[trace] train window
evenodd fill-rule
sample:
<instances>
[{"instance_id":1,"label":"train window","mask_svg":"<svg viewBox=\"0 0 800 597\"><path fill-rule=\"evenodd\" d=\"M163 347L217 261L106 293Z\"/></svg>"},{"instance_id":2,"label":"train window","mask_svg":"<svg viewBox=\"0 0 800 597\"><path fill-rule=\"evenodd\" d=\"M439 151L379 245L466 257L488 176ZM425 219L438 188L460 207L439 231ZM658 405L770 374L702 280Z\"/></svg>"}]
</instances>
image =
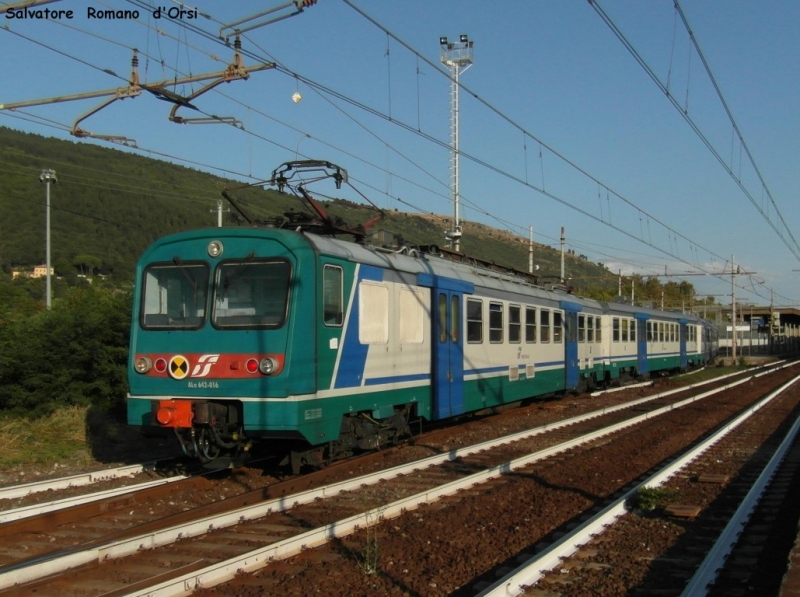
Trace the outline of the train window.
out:
<instances>
[{"instance_id":1,"label":"train window","mask_svg":"<svg viewBox=\"0 0 800 597\"><path fill-rule=\"evenodd\" d=\"M518 305L509 305L509 343L521 343L521 307Z\"/></svg>"},{"instance_id":2,"label":"train window","mask_svg":"<svg viewBox=\"0 0 800 597\"><path fill-rule=\"evenodd\" d=\"M557 343L561 343L563 338L562 315L561 311L553 311L553 340Z\"/></svg>"},{"instance_id":3,"label":"train window","mask_svg":"<svg viewBox=\"0 0 800 597\"><path fill-rule=\"evenodd\" d=\"M625 319L621 319L621 342L628 342L629 338L629 320Z\"/></svg>"},{"instance_id":4,"label":"train window","mask_svg":"<svg viewBox=\"0 0 800 597\"><path fill-rule=\"evenodd\" d=\"M424 299L421 292L401 286L399 296L399 337L400 344L420 344L424 342L424 330L425 310Z\"/></svg>"},{"instance_id":5,"label":"train window","mask_svg":"<svg viewBox=\"0 0 800 597\"><path fill-rule=\"evenodd\" d=\"M620 342L620 322L619 318L614 317L612 321L612 338L614 342Z\"/></svg>"},{"instance_id":6,"label":"train window","mask_svg":"<svg viewBox=\"0 0 800 597\"><path fill-rule=\"evenodd\" d=\"M587 342L591 343L594 342L594 317L588 315L586 319L587 328L586 332L587 334Z\"/></svg>"},{"instance_id":7,"label":"train window","mask_svg":"<svg viewBox=\"0 0 800 597\"><path fill-rule=\"evenodd\" d=\"M550 311L542 309L540 312L540 323L541 343L550 343Z\"/></svg>"},{"instance_id":8,"label":"train window","mask_svg":"<svg viewBox=\"0 0 800 597\"><path fill-rule=\"evenodd\" d=\"M578 317L578 342L583 343L586 341L586 328L585 315L581 314Z\"/></svg>"},{"instance_id":9,"label":"train window","mask_svg":"<svg viewBox=\"0 0 800 597\"><path fill-rule=\"evenodd\" d=\"M437 325L439 343L445 343L447 340L447 296L443 293L438 294Z\"/></svg>"},{"instance_id":10,"label":"train window","mask_svg":"<svg viewBox=\"0 0 800 597\"><path fill-rule=\"evenodd\" d=\"M181 262L149 266L143 276L141 324L144 329L197 329L205 322L209 275L209 269L207 265Z\"/></svg>"},{"instance_id":11,"label":"train window","mask_svg":"<svg viewBox=\"0 0 800 597\"><path fill-rule=\"evenodd\" d=\"M532 307L526 307L525 338L526 343L537 343L537 333L536 308Z\"/></svg>"},{"instance_id":12,"label":"train window","mask_svg":"<svg viewBox=\"0 0 800 597\"><path fill-rule=\"evenodd\" d=\"M658 341L663 343L665 341L664 332L664 322L658 322L659 337Z\"/></svg>"},{"instance_id":13,"label":"train window","mask_svg":"<svg viewBox=\"0 0 800 597\"><path fill-rule=\"evenodd\" d=\"M359 287L359 341L363 344L387 344L389 335L389 288L380 284L362 281Z\"/></svg>"},{"instance_id":14,"label":"train window","mask_svg":"<svg viewBox=\"0 0 800 597\"><path fill-rule=\"evenodd\" d=\"M677 324L672 324L671 329L672 329L671 336L671 340L672 342L676 342L678 338L678 328Z\"/></svg>"},{"instance_id":15,"label":"train window","mask_svg":"<svg viewBox=\"0 0 800 597\"><path fill-rule=\"evenodd\" d=\"M646 338L648 342L652 342L653 338L653 322L649 321L647 321L646 327L647 331L647 335Z\"/></svg>"},{"instance_id":16,"label":"train window","mask_svg":"<svg viewBox=\"0 0 800 597\"><path fill-rule=\"evenodd\" d=\"M636 329L637 321L635 320L630 320L629 325L630 328L629 333L629 338L630 342L636 342Z\"/></svg>"},{"instance_id":17,"label":"train window","mask_svg":"<svg viewBox=\"0 0 800 597\"><path fill-rule=\"evenodd\" d=\"M450 325L450 336L451 342L456 343L460 342L460 323L461 319L460 314L460 298L454 294L451 298L451 307L450 312L451 316Z\"/></svg>"},{"instance_id":18,"label":"train window","mask_svg":"<svg viewBox=\"0 0 800 597\"><path fill-rule=\"evenodd\" d=\"M467 339L468 343L483 343L483 320L482 301L475 299L467 299Z\"/></svg>"},{"instance_id":19,"label":"train window","mask_svg":"<svg viewBox=\"0 0 800 597\"><path fill-rule=\"evenodd\" d=\"M598 343L602 342L601 322L601 318L596 316L595 321L595 342Z\"/></svg>"},{"instance_id":20,"label":"train window","mask_svg":"<svg viewBox=\"0 0 800 597\"><path fill-rule=\"evenodd\" d=\"M489 304L489 337L491 343L499 343L503 342L503 305L499 303L492 303Z\"/></svg>"},{"instance_id":21,"label":"train window","mask_svg":"<svg viewBox=\"0 0 800 597\"><path fill-rule=\"evenodd\" d=\"M282 326L286 319L291 273L291 266L286 260L254 261L250 257L243 260L223 262L217 267L212 319L215 326L222 328L276 328Z\"/></svg>"},{"instance_id":22,"label":"train window","mask_svg":"<svg viewBox=\"0 0 800 597\"><path fill-rule=\"evenodd\" d=\"M329 265L325 265L323 269L323 321L326 326L341 326L343 322L343 271L341 267Z\"/></svg>"}]
</instances>

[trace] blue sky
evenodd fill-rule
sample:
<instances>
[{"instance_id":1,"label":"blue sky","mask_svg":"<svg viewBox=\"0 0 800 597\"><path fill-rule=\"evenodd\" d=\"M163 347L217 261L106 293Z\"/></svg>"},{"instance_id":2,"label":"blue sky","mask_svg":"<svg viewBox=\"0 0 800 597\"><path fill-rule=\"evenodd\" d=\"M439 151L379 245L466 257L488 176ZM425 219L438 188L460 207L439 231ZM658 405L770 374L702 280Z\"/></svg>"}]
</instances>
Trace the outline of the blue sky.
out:
<instances>
[{"instance_id":1,"label":"blue sky","mask_svg":"<svg viewBox=\"0 0 800 597\"><path fill-rule=\"evenodd\" d=\"M466 34L474 41L474 65L460 76L460 188L463 218L505 228L526 237L530 225L537 241L557 247L560 227L565 226L568 248L626 274L704 272L724 275L686 277L699 291L730 301L730 258L754 276L737 276L737 299L766 305L774 289L776 305L800 305L799 238L800 205L796 199L800 158L800 37L800 4L790 0L683 1L680 6L739 130L737 135L671 0L601 0L596 3L672 96L676 108L587 0L438 0L320 0L301 14L247 33L242 41L246 66L263 59L277 62L282 68L253 73L248 80L224 84L193 102L205 113L238 119L246 130L224 125L177 125L167 120L171 105L146 94L115 103L80 124L90 132L134 138L142 153L248 180L266 179L280 163L298 158L326 159L347 169L354 184L381 207L452 214L449 185L450 82L440 63L439 37ZM221 25L281 4L269 2L201 0L192 5L211 18L154 20L151 7L177 8L174 1L64 0L35 8L74 11L71 19L0 18L0 104L126 86L133 48L140 50L140 78L149 83L224 69L233 51L217 40ZM0 125L72 140L65 128L101 100L93 99L0 112ZM140 19L89 19L88 9L139 10ZM185 96L197 89L197 84L171 88Z\"/></svg>"}]
</instances>

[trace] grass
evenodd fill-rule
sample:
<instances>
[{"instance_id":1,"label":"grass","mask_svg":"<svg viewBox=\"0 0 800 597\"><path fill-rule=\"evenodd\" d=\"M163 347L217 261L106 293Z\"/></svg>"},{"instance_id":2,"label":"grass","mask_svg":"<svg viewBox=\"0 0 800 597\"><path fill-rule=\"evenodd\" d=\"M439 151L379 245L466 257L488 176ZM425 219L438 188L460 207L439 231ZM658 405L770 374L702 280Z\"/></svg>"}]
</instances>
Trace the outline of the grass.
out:
<instances>
[{"instance_id":1,"label":"grass","mask_svg":"<svg viewBox=\"0 0 800 597\"><path fill-rule=\"evenodd\" d=\"M7 469L15 466L33 464L50 464L75 458L88 461L90 458L87 446L86 421L88 408L75 406L62 409L46 417L33 419L4 416L0 420L0 445L4 445L0 456L0 469Z\"/></svg>"},{"instance_id":2,"label":"grass","mask_svg":"<svg viewBox=\"0 0 800 597\"><path fill-rule=\"evenodd\" d=\"M173 437L146 437L127 425L121 415L93 407L72 406L61 409L46 417L31 419L22 417L0 416L0 443L3 447L0 457L0 470L29 466L51 466L55 463L84 466L96 463L138 462L174 455L180 450Z\"/></svg>"}]
</instances>

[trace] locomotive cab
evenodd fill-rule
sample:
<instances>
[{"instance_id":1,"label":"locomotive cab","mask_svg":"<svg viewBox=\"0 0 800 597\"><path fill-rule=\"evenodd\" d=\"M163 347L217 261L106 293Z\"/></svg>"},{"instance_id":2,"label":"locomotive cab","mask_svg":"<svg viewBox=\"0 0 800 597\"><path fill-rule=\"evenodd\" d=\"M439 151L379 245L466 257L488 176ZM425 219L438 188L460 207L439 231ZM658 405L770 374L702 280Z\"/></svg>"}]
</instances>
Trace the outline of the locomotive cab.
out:
<instances>
[{"instance_id":1,"label":"locomotive cab","mask_svg":"<svg viewBox=\"0 0 800 597\"><path fill-rule=\"evenodd\" d=\"M313 317L291 317L291 313L313 313L314 286L294 277L310 251L308 244L295 240L292 247L292 234L264 237L258 231L217 230L177 235L159 242L142 260L138 273L132 325L130 384L128 423L173 430L186 454L207 462L224 455L238 456L250 450L250 435L259 436L259 427L275 426L273 419L292 418L290 405L266 409L252 397L283 399L292 394L313 392L314 377L312 343L306 340L313 338ZM253 421L252 428L245 431L244 420ZM304 338L307 342L294 342L292 338Z\"/></svg>"}]
</instances>

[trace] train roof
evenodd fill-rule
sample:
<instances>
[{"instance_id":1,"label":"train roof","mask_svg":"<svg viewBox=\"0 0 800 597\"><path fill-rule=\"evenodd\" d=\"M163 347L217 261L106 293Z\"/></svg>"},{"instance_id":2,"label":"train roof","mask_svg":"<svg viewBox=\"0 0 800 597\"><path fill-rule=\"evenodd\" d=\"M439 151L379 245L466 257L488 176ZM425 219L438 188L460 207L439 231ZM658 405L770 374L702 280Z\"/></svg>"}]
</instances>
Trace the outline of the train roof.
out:
<instances>
[{"instance_id":1,"label":"train roof","mask_svg":"<svg viewBox=\"0 0 800 597\"><path fill-rule=\"evenodd\" d=\"M686 313L678 311L667 311L646 307L631 305L626 303L608 302L603 302L604 311L632 317L647 315L649 318L676 321L683 320L689 322L699 323L703 321L702 318L690 313Z\"/></svg>"},{"instance_id":2,"label":"train roof","mask_svg":"<svg viewBox=\"0 0 800 597\"><path fill-rule=\"evenodd\" d=\"M306 234L306 238L321 253L347 259L354 262L411 274L429 274L454 279L473 284L478 287L533 297L543 301L551 301L557 303L565 301L579 305L583 310L600 312L601 304L595 300L539 286L524 277L497 271L477 265L457 262L432 253L423 253L413 249L402 249L398 251L353 243L335 238Z\"/></svg>"}]
</instances>

